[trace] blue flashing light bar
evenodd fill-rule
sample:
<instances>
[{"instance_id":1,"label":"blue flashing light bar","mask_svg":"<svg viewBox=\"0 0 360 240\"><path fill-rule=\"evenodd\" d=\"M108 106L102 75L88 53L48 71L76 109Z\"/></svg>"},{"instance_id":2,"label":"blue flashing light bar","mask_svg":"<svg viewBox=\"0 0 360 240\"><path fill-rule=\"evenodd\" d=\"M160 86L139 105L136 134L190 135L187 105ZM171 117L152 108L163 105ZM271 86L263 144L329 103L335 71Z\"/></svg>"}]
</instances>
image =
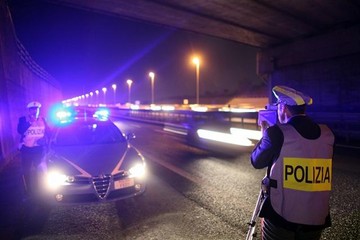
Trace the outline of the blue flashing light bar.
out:
<instances>
[{"instance_id":1,"label":"blue flashing light bar","mask_svg":"<svg viewBox=\"0 0 360 240\"><path fill-rule=\"evenodd\" d=\"M56 123L62 125L68 124L72 122L73 122L74 118L75 120L76 113L73 109L69 108L65 108L67 109L60 109L55 113Z\"/></svg>"},{"instance_id":2,"label":"blue flashing light bar","mask_svg":"<svg viewBox=\"0 0 360 240\"><path fill-rule=\"evenodd\" d=\"M100 108L96 110L93 116L94 117L100 120L105 121L109 119L109 115L110 115L109 109L105 108Z\"/></svg>"},{"instance_id":3,"label":"blue flashing light bar","mask_svg":"<svg viewBox=\"0 0 360 240\"><path fill-rule=\"evenodd\" d=\"M76 119L83 118L95 118L101 121L105 121L109 119L110 112L109 109L105 108L99 108L95 110L96 109L90 108L76 108L63 106L59 105L54 105L56 106L53 106L50 112L50 118L52 123L56 125L63 126L70 124Z\"/></svg>"},{"instance_id":4,"label":"blue flashing light bar","mask_svg":"<svg viewBox=\"0 0 360 240\"><path fill-rule=\"evenodd\" d=\"M56 125L63 125L67 123L70 123L74 118L76 114L76 113L73 109L68 107L64 107L63 104L56 104L52 106L49 112L49 116L51 123L55 124Z\"/></svg>"}]
</instances>

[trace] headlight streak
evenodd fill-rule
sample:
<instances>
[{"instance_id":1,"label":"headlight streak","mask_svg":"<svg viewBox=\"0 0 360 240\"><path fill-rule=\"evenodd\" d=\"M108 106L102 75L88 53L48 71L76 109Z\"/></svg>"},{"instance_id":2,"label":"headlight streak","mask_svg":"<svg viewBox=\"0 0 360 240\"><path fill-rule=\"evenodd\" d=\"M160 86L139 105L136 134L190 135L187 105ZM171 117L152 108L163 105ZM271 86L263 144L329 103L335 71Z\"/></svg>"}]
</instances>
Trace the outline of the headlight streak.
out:
<instances>
[{"instance_id":1,"label":"headlight streak","mask_svg":"<svg viewBox=\"0 0 360 240\"><path fill-rule=\"evenodd\" d=\"M198 136L201 138L215 141L225 143L242 146L253 146L254 144L247 138L243 136L235 135L227 133L218 132L209 130L202 129L198 129L197 132Z\"/></svg>"},{"instance_id":2,"label":"headlight streak","mask_svg":"<svg viewBox=\"0 0 360 240\"><path fill-rule=\"evenodd\" d=\"M239 136L243 136L249 139L256 140L260 140L262 138L262 134L261 131L257 130L253 130L238 128L230 128L230 133L238 137Z\"/></svg>"},{"instance_id":3,"label":"headlight streak","mask_svg":"<svg viewBox=\"0 0 360 240\"><path fill-rule=\"evenodd\" d=\"M249 112L257 112L257 110L256 109L246 108L232 108L224 107L220 109L217 111L224 112L232 112L236 113Z\"/></svg>"}]
</instances>

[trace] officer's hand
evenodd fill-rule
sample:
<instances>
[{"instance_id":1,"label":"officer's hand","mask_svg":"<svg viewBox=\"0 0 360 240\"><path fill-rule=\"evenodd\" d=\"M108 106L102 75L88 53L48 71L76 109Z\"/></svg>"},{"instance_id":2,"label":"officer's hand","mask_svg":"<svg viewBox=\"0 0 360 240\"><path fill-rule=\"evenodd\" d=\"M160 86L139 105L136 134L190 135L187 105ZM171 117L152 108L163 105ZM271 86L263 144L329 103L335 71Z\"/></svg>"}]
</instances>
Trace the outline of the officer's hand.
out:
<instances>
[{"instance_id":1,"label":"officer's hand","mask_svg":"<svg viewBox=\"0 0 360 240\"><path fill-rule=\"evenodd\" d=\"M29 120L30 124L34 123L36 120L36 116L34 115L29 115Z\"/></svg>"},{"instance_id":2,"label":"officer's hand","mask_svg":"<svg viewBox=\"0 0 360 240\"><path fill-rule=\"evenodd\" d=\"M264 135L265 130L270 127L269 123L266 121L261 121L260 124L262 135Z\"/></svg>"}]
</instances>

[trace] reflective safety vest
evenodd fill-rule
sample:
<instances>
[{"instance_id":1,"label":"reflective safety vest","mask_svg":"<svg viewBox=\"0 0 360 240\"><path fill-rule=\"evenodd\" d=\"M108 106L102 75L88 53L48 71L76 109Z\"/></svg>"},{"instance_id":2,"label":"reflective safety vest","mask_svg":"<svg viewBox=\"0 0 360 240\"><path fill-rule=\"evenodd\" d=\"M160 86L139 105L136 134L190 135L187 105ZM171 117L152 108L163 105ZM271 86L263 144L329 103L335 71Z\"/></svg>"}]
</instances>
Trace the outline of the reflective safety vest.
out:
<instances>
[{"instance_id":1,"label":"reflective safety vest","mask_svg":"<svg viewBox=\"0 0 360 240\"><path fill-rule=\"evenodd\" d=\"M321 136L315 140L303 138L292 125L281 125L280 128L284 135L284 142L278 159L272 166L270 170L270 178L276 180L277 186L270 189L270 200L274 210L287 221L300 224L313 225L323 225L329 212L329 207L330 193L332 186L332 162L334 138L333 134L328 127L324 125L320 125L321 131Z\"/></svg>"},{"instance_id":2,"label":"reflective safety vest","mask_svg":"<svg viewBox=\"0 0 360 240\"><path fill-rule=\"evenodd\" d=\"M22 138L23 143L26 147L30 147L39 146L37 142L40 139L44 137L45 133L45 128L46 128L44 120L41 117L36 120L36 121L32 123L30 127L25 131L23 139Z\"/></svg>"}]
</instances>

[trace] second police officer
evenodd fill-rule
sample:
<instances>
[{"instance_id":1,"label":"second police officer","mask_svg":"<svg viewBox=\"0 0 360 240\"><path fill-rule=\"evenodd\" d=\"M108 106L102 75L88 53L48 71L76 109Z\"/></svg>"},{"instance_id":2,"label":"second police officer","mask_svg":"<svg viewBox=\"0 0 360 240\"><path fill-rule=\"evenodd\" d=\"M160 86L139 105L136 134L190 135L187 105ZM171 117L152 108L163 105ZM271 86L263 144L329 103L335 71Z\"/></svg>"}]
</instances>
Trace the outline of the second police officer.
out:
<instances>
[{"instance_id":1,"label":"second police officer","mask_svg":"<svg viewBox=\"0 0 360 240\"><path fill-rule=\"evenodd\" d=\"M35 173L37 172L32 170L35 169L40 165L45 153L45 147L47 143L47 139L49 132L48 126L44 117L40 116L40 112L41 104L36 101L31 101L27 106L27 114L19 118L17 128L18 133L21 135L20 140L19 149L21 153L21 161L24 185L25 189L25 193L30 197L37 191L37 177Z\"/></svg>"}]
</instances>

